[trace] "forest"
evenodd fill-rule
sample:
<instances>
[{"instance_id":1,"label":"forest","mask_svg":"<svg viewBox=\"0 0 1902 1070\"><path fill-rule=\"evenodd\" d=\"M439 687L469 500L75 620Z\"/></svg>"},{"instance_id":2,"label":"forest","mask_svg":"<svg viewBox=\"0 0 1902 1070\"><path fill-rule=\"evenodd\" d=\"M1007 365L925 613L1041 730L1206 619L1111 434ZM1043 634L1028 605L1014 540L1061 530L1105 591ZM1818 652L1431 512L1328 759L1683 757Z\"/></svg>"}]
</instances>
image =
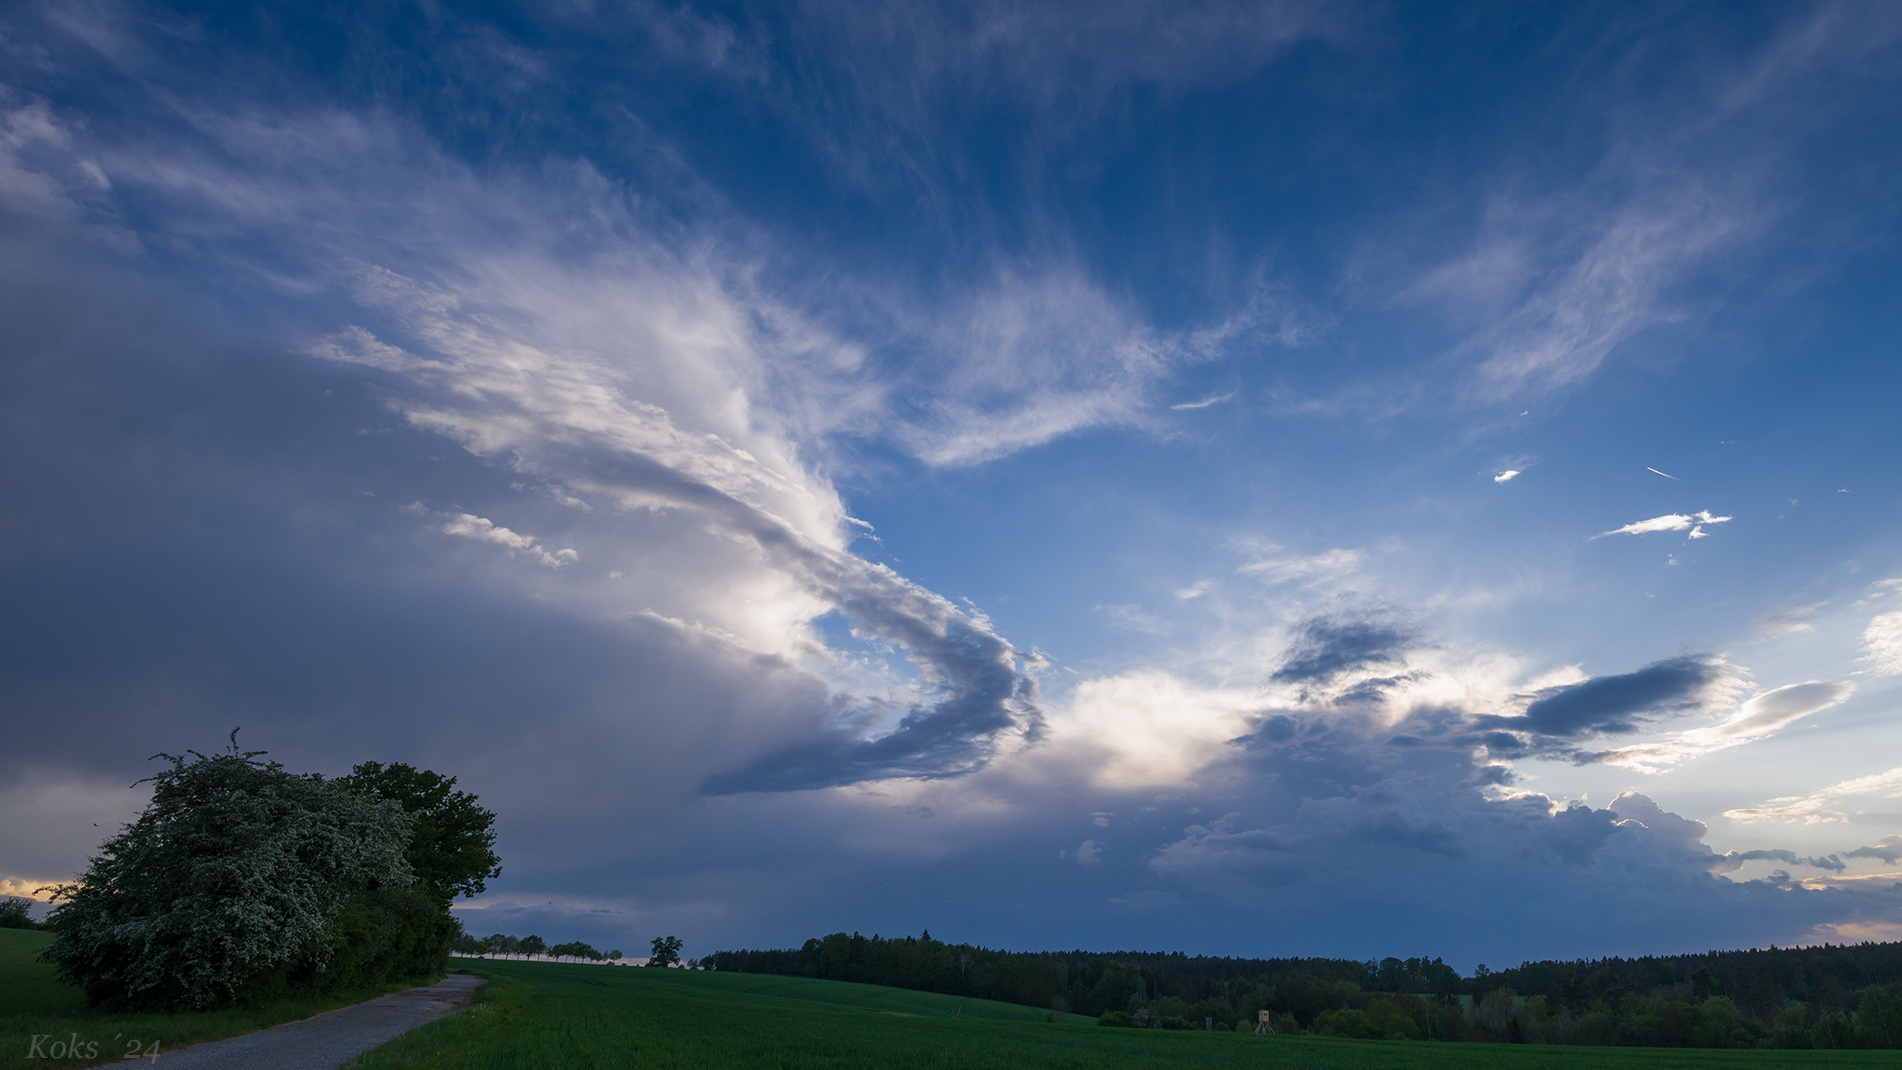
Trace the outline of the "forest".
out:
<instances>
[{"instance_id":1,"label":"forest","mask_svg":"<svg viewBox=\"0 0 1902 1070\"><path fill-rule=\"evenodd\" d=\"M917 938L837 933L808 940L798 949L720 951L698 961L706 969L844 980L1003 1001L1094 1016L1105 1026L1253 1029L1265 1009L1276 1031L1352 1037L1454 1041L1691 1047L1902 1048L1902 942L1705 952L1698 954L1529 962L1496 973L1482 964L1468 977L1436 958L1357 960L1318 958L1257 959L1147 952L1013 952L934 940L927 931Z\"/></svg>"}]
</instances>

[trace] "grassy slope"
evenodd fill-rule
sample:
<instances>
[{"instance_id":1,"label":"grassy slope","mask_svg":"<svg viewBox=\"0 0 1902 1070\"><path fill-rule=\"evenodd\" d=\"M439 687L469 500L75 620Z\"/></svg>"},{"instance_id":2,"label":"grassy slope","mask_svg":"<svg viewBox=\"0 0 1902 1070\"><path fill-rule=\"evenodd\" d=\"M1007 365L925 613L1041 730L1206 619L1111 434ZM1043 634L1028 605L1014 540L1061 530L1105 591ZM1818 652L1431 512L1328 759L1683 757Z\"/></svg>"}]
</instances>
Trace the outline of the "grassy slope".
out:
<instances>
[{"instance_id":1,"label":"grassy slope","mask_svg":"<svg viewBox=\"0 0 1902 1070\"><path fill-rule=\"evenodd\" d=\"M1371 1070L1406 1066L1455 1070L1639 1070L1652 1067L1757 1070L1790 1067L1895 1066L1894 1052L1718 1051L1381 1042L1101 1028L1075 1015L1062 1024L1042 1023L1029 1008L872 986L779 977L495 961L474 967L492 978L469 1012L424 1027L349 1064L352 1070L464 1070L617 1066L706 1070L838 1068L1064 1068L1257 1068L1270 1063L1279 1070Z\"/></svg>"},{"instance_id":2,"label":"grassy slope","mask_svg":"<svg viewBox=\"0 0 1902 1070\"><path fill-rule=\"evenodd\" d=\"M171 1014L107 1013L88 1009L80 992L56 981L51 967L34 961L40 947L50 939L49 933L27 930L0 930L0 1070L88 1066L117 1061L127 1053L130 1040L139 1039L145 1052L157 1040L161 1052L191 1043L237 1035L288 1021L298 1020L378 994L373 992L341 997L289 999L236 1010ZM94 1058L28 1059L32 1034L49 1034L58 1042L76 1033L81 1043L98 1043Z\"/></svg>"}]
</instances>

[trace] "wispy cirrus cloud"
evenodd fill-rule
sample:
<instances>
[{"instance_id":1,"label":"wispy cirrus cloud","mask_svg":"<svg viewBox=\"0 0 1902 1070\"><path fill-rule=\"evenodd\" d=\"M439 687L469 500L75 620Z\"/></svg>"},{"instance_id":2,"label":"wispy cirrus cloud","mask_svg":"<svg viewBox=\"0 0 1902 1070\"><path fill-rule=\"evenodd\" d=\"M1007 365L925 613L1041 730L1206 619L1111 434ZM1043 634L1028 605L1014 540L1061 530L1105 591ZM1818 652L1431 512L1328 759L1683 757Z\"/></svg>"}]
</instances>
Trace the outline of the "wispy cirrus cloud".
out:
<instances>
[{"instance_id":1,"label":"wispy cirrus cloud","mask_svg":"<svg viewBox=\"0 0 1902 1070\"><path fill-rule=\"evenodd\" d=\"M1233 400L1237 392L1231 391L1220 395L1212 395L1197 401L1191 402L1178 403L1170 406L1173 411L1191 411L1207 408Z\"/></svg>"},{"instance_id":2,"label":"wispy cirrus cloud","mask_svg":"<svg viewBox=\"0 0 1902 1070\"><path fill-rule=\"evenodd\" d=\"M1274 585L1297 584L1307 587L1333 589L1344 583L1363 569L1369 556L1365 550L1357 548L1336 548L1308 555L1286 553L1283 547L1270 543L1248 545L1256 556L1236 569L1236 574L1255 577Z\"/></svg>"},{"instance_id":3,"label":"wispy cirrus cloud","mask_svg":"<svg viewBox=\"0 0 1902 1070\"><path fill-rule=\"evenodd\" d=\"M1512 311L1474 340L1473 346L1486 355L1476 368L1476 391L1485 398L1504 398L1526 393L1540 393L1574 385L1594 373L1616 347L1639 332L1668 319L1676 312L1661 296L1694 265L1754 227L1753 207L1692 183L1628 204L1590 235L1573 261L1559 268Z\"/></svg>"},{"instance_id":4,"label":"wispy cirrus cloud","mask_svg":"<svg viewBox=\"0 0 1902 1070\"><path fill-rule=\"evenodd\" d=\"M1774 799L1759 807L1742 808L1725 811L1724 816L1739 821L1793 820L1815 823L1847 820L1847 814L1834 808L1842 805L1841 800L1855 796L1881 794L1891 797L1902 797L1902 766L1885 772L1839 782L1805 796L1793 796Z\"/></svg>"},{"instance_id":5,"label":"wispy cirrus cloud","mask_svg":"<svg viewBox=\"0 0 1902 1070\"><path fill-rule=\"evenodd\" d=\"M1696 319L1704 307L1691 284L1727 256L1747 255L1782 223L1790 204L1781 187L1800 166L1792 136L1771 133L1809 125L1776 105L1783 95L1801 96L1824 77L1848 86L1886 78L1898 32L1878 5L1841 2L1815 4L1789 17L1763 45L1709 67L1695 90L1637 107L1620 86L1627 72L1581 92L1597 113L1614 115L1593 166L1569 172L1558 182L1534 165L1510 172L1488 200L1469 248L1433 266L1402 292L1402 298L1467 310L1472 325L1455 352L1469 367L1463 391L1471 400L1490 403L1570 389L1590 378L1620 349L1652 331ZM1624 58L1636 68L1649 58L1635 50ZM1838 96L1851 101L1860 94L1846 88Z\"/></svg>"}]
</instances>

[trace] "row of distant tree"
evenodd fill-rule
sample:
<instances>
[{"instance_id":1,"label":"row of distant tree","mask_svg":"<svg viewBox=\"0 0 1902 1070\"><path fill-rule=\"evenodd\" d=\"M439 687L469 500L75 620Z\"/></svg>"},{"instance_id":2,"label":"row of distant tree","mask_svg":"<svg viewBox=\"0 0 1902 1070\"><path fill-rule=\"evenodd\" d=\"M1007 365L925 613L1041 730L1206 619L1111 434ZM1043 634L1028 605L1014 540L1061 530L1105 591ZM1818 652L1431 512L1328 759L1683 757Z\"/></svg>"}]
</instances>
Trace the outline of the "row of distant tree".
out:
<instances>
[{"instance_id":1,"label":"row of distant tree","mask_svg":"<svg viewBox=\"0 0 1902 1070\"><path fill-rule=\"evenodd\" d=\"M806 941L799 949L723 951L702 960L715 969L848 980L990 999L1097 1016L1110 1024L1254 1029L1259 1011L1270 1011L1279 1030L1346 1036L1506 1042L1728 1047L1902 1047L1902 943L1718 952L1694 955L1532 962L1498 973L1480 965L1469 978L1437 959L1259 959L1130 952L1010 952L936 941L926 932L922 937L883 938L841 933Z\"/></svg>"},{"instance_id":2,"label":"row of distant tree","mask_svg":"<svg viewBox=\"0 0 1902 1070\"><path fill-rule=\"evenodd\" d=\"M580 941L549 945L538 934L521 938L496 932L485 939L463 934L455 948L459 954L473 956L522 956L530 959L547 958L618 962L623 958L623 951L616 949L603 953ZM666 936L653 939L647 966L664 968L681 964L679 954L684 944L678 937ZM690 968L700 968L697 960L690 960L685 964Z\"/></svg>"},{"instance_id":3,"label":"row of distant tree","mask_svg":"<svg viewBox=\"0 0 1902 1070\"><path fill-rule=\"evenodd\" d=\"M470 956L519 956L531 959L546 958L617 962L623 958L622 950L617 949L602 953L585 942L577 941L550 945L539 935L520 937L497 933L482 939L465 933L457 942L456 951L460 954Z\"/></svg>"}]
</instances>

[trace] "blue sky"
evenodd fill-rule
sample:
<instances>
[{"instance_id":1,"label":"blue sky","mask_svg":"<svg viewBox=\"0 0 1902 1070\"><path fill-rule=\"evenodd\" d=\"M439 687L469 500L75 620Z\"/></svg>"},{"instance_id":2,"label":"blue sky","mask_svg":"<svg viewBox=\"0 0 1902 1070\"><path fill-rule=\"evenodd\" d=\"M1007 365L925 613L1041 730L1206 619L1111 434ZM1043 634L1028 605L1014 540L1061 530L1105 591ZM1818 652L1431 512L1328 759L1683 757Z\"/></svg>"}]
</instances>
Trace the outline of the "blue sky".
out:
<instances>
[{"instance_id":1,"label":"blue sky","mask_svg":"<svg viewBox=\"0 0 1902 1070\"><path fill-rule=\"evenodd\" d=\"M691 954L853 928L1024 947L1154 948L1241 954L1436 955L1455 963L1902 936L1902 498L1899 16L1886 4L1286 4L335 5L318 12L109 3L7 6L0 20L0 229L5 375L0 881L16 892L73 874L102 833L137 811L146 755L242 737L293 767L338 772L371 757L452 772L499 811L505 875L463 912L467 926L632 947L677 932Z\"/></svg>"}]
</instances>

